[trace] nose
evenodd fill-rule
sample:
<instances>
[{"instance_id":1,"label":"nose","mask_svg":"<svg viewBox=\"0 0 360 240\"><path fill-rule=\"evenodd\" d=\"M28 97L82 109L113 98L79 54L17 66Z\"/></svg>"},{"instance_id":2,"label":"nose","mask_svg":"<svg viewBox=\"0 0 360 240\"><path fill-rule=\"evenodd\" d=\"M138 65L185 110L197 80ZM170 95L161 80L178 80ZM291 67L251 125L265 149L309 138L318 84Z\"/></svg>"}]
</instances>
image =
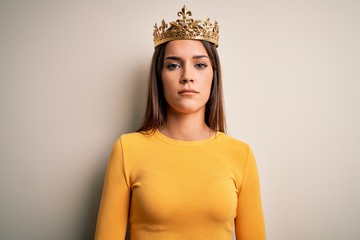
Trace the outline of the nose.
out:
<instances>
[{"instance_id":1,"label":"nose","mask_svg":"<svg viewBox=\"0 0 360 240\"><path fill-rule=\"evenodd\" d=\"M183 73L180 80L180 83L184 84L189 83L193 83L194 81L193 73L190 67L184 67L183 69Z\"/></svg>"}]
</instances>

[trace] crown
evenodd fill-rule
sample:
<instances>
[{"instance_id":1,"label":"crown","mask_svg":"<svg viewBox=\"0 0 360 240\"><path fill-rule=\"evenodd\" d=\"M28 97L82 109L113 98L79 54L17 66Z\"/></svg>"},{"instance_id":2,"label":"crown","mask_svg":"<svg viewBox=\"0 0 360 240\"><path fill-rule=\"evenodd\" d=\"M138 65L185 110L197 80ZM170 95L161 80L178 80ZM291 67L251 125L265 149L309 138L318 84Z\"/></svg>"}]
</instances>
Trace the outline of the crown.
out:
<instances>
[{"instance_id":1,"label":"crown","mask_svg":"<svg viewBox=\"0 0 360 240\"><path fill-rule=\"evenodd\" d=\"M213 43L217 48L219 37L219 26L216 20L213 25L208 17L204 21L200 20L195 20L191 18L192 12L188 10L185 4L182 9L177 14L180 18L174 21L167 23L163 19L159 28L155 22L153 35L154 47L166 42L174 40L204 40Z\"/></svg>"}]
</instances>

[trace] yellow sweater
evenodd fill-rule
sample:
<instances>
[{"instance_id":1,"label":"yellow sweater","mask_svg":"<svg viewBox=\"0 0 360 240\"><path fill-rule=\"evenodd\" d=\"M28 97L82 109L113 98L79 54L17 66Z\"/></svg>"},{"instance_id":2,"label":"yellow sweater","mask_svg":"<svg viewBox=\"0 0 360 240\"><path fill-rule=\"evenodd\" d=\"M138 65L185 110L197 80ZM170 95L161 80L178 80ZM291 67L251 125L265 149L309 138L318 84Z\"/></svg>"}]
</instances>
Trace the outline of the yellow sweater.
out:
<instances>
[{"instance_id":1,"label":"yellow sweater","mask_svg":"<svg viewBox=\"0 0 360 240\"><path fill-rule=\"evenodd\" d=\"M98 219L95 240L124 240L129 219L130 231L131 240L210 240L214 239L225 240L231 240L235 224L236 240L265 240L265 230L260 196L258 174L254 157L249 146L222 133L218 133L209 139L198 141L181 141L168 138L157 131L152 135L146 135L139 133L124 134L115 142L108 165Z\"/></svg>"}]
</instances>

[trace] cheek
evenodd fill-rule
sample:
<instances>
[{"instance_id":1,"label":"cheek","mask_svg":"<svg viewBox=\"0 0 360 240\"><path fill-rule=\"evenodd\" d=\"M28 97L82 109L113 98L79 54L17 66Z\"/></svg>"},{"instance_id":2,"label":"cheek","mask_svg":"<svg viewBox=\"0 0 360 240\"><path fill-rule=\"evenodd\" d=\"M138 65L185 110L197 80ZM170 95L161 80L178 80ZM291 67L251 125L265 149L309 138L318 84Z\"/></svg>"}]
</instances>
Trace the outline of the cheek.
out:
<instances>
[{"instance_id":1,"label":"cheek","mask_svg":"<svg viewBox=\"0 0 360 240\"><path fill-rule=\"evenodd\" d=\"M162 77L163 93L166 100L167 101L173 97L175 92L177 91L176 84L174 84L174 79L170 78L169 77L167 74L163 74Z\"/></svg>"},{"instance_id":2,"label":"cheek","mask_svg":"<svg viewBox=\"0 0 360 240\"><path fill-rule=\"evenodd\" d=\"M161 79L163 87L163 91L166 92L169 88L169 80L167 74L164 74L162 71L161 77L162 81Z\"/></svg>"},{"instance_id":3,"label":"cheek","mask_svg":"<svg viewBox=\"0 0 360 240\"><path fill-rule=\"evenodd\" d=\"M172 91L173 87L173 84L170 83L170 81L168 81L165 79L166 80L162 80L163 87L163 91L166 95L167 91L168 93Z\"/></svg>"},{"instance_id":4,"label":"cheek","mask_svg":"<svg viewBox=\"0 0 360 240\"><path fill-rule=\"evenodd\" d=\"M211 89L211 88L213 80L213 71L209 72L209 73L206 78L206 81L204 81L205 86L208 90L210 93Z\"/></svg>"},{"instance_id":5,"label":"cheek","mask_svg":"<svg viewBox=\"0 0 360 240\"><path fill-rule=\"evenodd\" d=\"M177 77L176 73L173 72L163 71L161 75L162 82L165 89L165 86L169 88L170 88L177 83Z\"/></svg>"}]
</instances>

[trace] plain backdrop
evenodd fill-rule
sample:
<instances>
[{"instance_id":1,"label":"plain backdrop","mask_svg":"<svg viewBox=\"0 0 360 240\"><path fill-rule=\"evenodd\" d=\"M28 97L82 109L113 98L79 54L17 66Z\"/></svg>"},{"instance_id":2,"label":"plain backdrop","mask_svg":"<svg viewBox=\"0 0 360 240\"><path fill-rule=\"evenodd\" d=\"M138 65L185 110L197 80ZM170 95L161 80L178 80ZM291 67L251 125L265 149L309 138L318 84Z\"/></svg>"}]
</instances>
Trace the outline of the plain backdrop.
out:
<instances>
[{"instance_id":1,"label":"plain backdrop","mask_svg":"<svg viewBox=\"0 0 360 240\"><path fill-rule=\"evenodd\" d=\"M223 67L224 87L229 134L250 144L256 154L261 179L262 195L268 240L360 240L360 189L359 185L360 151L360 0L296 0L182 1L56 0L0 0L0 240L68 240L93 239L105 170L112 144L122 133L135 131L141 121L145 105L147 76L153 48L152 35L154 22L175 20L177 11L186 3L196 18L218 20L220 27L220 45L218 49Z\"/></svg>"}]
</instances>

